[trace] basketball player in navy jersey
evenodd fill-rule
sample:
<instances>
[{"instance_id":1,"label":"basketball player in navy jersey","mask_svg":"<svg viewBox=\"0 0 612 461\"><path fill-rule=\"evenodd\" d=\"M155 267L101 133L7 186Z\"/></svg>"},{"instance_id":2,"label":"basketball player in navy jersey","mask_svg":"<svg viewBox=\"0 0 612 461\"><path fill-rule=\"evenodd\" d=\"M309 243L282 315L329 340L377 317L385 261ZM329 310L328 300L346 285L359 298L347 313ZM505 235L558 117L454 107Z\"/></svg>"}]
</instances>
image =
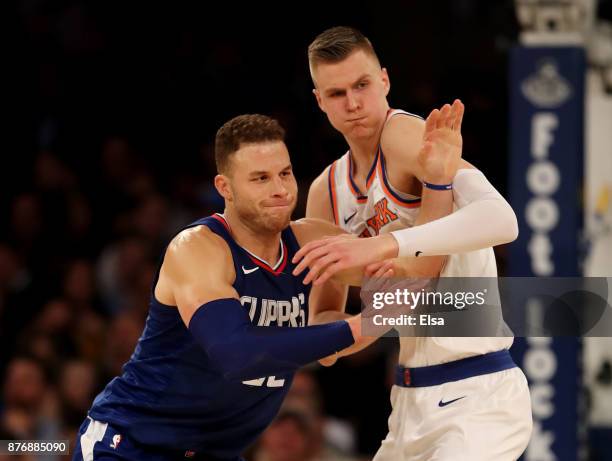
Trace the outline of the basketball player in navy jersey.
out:
<instances>
[{"instance_id":1,"label":"basketball player in navy jersey","mask_svg":"<svg viewBox=\"0 0 612 461\"><path fill-rule=\"evenodd\" d=\"M112 380L96 398L80 430L73 460L165 460L174 459L237 460L242 452L267 426L275 416L291 383L293 373L301 366L348 347L360 338L359 319L307 328L309 287L291 273L293 266L291 260L299 245L324 234L307 222L288 224L296 203L297 189L281 126L275 121L263 115L240 116L225 124L217 134L215 152L219 175L215 179L215 185L226 201L225 212L194 222L175 236L168 246L155 281L145 329L122 375ZM323 232L340 232L327 224Z\"/></svg>"}]
</instances>

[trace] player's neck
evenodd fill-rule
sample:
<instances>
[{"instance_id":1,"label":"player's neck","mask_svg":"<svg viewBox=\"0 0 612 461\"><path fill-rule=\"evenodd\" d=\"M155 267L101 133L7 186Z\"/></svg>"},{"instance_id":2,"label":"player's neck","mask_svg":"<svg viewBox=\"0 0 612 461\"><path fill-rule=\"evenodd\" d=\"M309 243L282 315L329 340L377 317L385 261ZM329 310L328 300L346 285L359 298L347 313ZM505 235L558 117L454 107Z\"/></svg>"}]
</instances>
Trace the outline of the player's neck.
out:
<instances>
[{"instance_id":1,"label":"player's neck","mask_svg":"<svg viewBox=\"0 0 612 461\"><path fill-rule=\"evenodd\" d=\"M367 174L369 173L377 153L380 141L380 134L382 131L382 127L374 136L368 138L352 139L346 139L350 149L353 163L353 178L358 182L365 182Z\"/></svg>"},{"instance_id":2,"label":"player's neck","mask_svg":"<svg viewBox=\"0 0 612 461\"><path fill-rule=\"evenodd\" d=\"M366 142L362 141L358 143L349 141L349 145L354 164L354 169L353 173L360 173L362 169L369 169L375 157L378 146L378 139L373 139Z\"/></svg>"},{"instance_id":3,"label":"player's neck","mask_svg":"<svg viewBox=\"0 0 612 461\"><path fill-rule=\"evenodd\" d=\"M237 244L266 262L273 267L280 257L280 246L281 232L276 233L262 232L261 229L252 229L230 209L226 208L224 211L224 216L231 230L231 234Z\"/></svg>"}]
</instances>

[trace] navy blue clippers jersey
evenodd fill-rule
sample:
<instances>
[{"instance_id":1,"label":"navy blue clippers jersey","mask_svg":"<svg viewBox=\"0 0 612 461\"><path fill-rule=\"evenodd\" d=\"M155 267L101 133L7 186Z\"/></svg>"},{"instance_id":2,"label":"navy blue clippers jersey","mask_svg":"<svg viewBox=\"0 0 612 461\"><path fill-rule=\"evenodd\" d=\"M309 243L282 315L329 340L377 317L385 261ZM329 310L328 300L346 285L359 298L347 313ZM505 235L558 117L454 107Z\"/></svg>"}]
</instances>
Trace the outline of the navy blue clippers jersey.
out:
<instances>
[{"instance_id":1,"label":"navy blue clippers jersey","mask_svg":"<svg viewBox=\"0 0 612 461\"><path fill-rule=\"evenodd\" d=\"M270 376L243 382L234 382L224 379L212 364L204 350L197 344L181 319L177 307L161 304L152 293L146 325L133 354L124 368L121 376L113 379L95 399L89 414L93 419L111 424L139 443L177 451L190 451L222 459L235 459L268 425L276 415L292 381L293 374ZM307 325L309 286L302 283L303 276L295 277L290 274L295 266L290 261L299 247L291 228L282 231L281 256L276 267L271 267L238 245L232 238L227 223L219 214L198 220L185 228L204 224L226 241L232 253L236 275L234 286L254 325L298 327ZM202 261L202 271L207 270L207 261Z\"/></svg>"}]
</instances>

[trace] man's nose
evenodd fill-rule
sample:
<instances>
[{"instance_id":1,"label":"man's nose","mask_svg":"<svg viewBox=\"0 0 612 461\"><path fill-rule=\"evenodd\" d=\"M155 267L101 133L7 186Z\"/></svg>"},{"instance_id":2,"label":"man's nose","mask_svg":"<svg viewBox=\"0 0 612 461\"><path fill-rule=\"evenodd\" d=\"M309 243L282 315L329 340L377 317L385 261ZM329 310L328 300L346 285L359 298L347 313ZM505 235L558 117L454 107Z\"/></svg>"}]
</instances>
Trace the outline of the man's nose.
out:
<instances>
[{"instance_id":1,"label":"man's nose","mask_svg":"<svg viewBox=\"0 0 612 461\"><path fill-rule=\"evenodd\" d=\"M356 111L359 107L359 102L354 92L353 92L349 90L347 93L347 110L352 111Z\"/></svg>"},{"instance_id":2,"label":"man's nose","mask_svg":"<svg viewBox=\"0 0 612 461\"><path fill-rule=\"evenodd\" d=\"M286 197L289 193L284 182L281 177L276 177L273 182L273 193L275 196L282 197Z\"/></svg>"}]
</instances>

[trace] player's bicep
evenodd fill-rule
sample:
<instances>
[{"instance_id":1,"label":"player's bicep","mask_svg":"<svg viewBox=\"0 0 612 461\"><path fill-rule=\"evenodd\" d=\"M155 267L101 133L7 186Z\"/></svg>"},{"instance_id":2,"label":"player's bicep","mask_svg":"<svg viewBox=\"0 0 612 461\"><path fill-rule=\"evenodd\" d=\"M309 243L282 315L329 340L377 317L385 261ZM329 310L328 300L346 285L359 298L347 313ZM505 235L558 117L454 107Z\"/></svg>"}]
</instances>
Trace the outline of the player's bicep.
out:
<instances>
[{"instance_id":1,"label":"player's bicep","mask_svg":"<svg viewBox=\"0 0 612 461\"><path fill-rule=\"evenodd\" d=\"M203 228L186 230L175 238L168 248L160 276L164 278L170 288L184 323L188 325L193 314L200 306L215 300L225 298L239 298L232 284L235 274L230 252L223 240L208 230Z\"/></svg>"},{"instance_id":2,"label":"player's bicep","mask_svg":"<svg viewBox=\"0 0 612 461\"><path fill-rule=\"evenodd\" d=\"M394 170L400 170L401 173L421 178L423 174L422 168L418 161L418 155L422 145L425 126L425 122L421 119L416 117L400 116L394 116L385 126L381 138L381 146L387 161L392 163Z\"/></svg>"},{"instance_id":3,"label":"player's bicep","mask_svg":"<svg viewBox=\"0 0 612 461\"><path fill-rule=\"evenodd\" d=\"M292 230L301 248L302 247L311 242L327 237L347 234L347 232L341 228L329 222L322 219L305 217L291 223Z\"/></svg>"},{"instance_id":4,"label":"player's bicep","mask_svg":"<svg viewBox=\"0 0 612 461\"><path fill-rule=\"evenodd\" d=\"M301 261L299 264L303 264L308 265L310 260L319 259L310 269L314 270L325 267L334 262L332 253L322 258L319 253L321 250L321 243L326 242L326 237L333 237L343 235L353 239L358 237L350 236L346 231L335 225L321 219L310 218L303 218L291 224L293 232L301 248L297 254ZM333 279L337 282L343 285L360 286L363 275L363 268L358 267L340 270L333 275Z\"/></svg>"}]
</instances>

